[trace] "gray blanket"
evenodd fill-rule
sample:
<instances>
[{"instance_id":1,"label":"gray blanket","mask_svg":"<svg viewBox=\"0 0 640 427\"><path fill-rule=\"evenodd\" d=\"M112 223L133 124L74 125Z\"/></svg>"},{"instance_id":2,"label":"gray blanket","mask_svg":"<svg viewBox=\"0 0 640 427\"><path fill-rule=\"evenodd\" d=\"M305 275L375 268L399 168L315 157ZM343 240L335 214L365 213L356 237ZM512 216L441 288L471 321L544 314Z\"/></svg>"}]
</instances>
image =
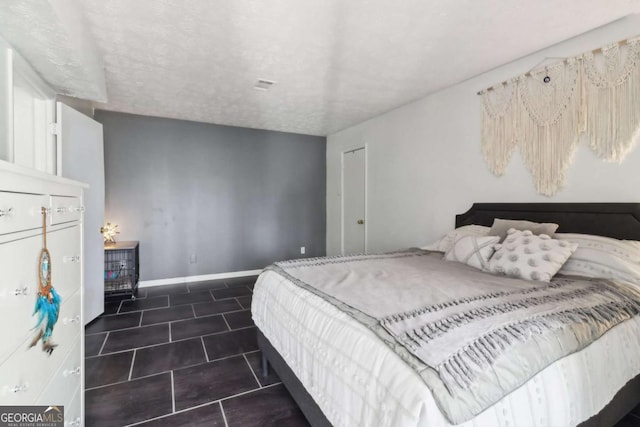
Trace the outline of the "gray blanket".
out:
<instances>
[{"instance_id":1,"label":"gray blanket","mask_svg":"<svg viewBox=\"0 0 640 427\"><path fill-rule=\"evenodd\" d=\"M277 263L267 268L330 302L372 330L423 378L443 413L453 425L468 420L496 402L553 362L587 346L615 325L640 313L640 292L630 286L608 281L563 277L556 278L550 283L529 281L502 277L483 272L459 263L443 261L441 253L415 250L399 253L304 259Z\"/></svg>"}]
</instances>

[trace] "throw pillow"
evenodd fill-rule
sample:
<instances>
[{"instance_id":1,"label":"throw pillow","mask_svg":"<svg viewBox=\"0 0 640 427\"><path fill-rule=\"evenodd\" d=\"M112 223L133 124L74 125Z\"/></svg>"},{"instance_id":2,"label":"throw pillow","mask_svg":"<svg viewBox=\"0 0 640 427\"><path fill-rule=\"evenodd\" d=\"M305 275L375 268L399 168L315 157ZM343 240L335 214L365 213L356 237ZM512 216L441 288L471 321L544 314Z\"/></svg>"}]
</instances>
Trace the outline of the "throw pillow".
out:
<instances>
[{"instance_id":1,"label":"throw pillow","mask_svg":"<svg viewBox=\"0 0 640 427\"><path fill-rule=\"evenodd\" d=\"M555 240L545 234L535 235L529 230L522 231L510 228L507 233L507 237L502 244L495 245L495 253L489 262L489 271L493 273L530 280L549 282L576 249L578 245L564 240Z\"/></svg>"},{"instance_id":2,"label":"throw pillow","mask_svg":"<svg viewBox=\"0 0 640 427\"><path fill-rule=\"evenodd\" d=\"M427 246L421 247L421 249L433 251L446 252L452 247L455 235L457 234L473 236L487 236L489 231L489 227L471 224L473 225L460 226L456 229L451 231L437 241Z\"/></svg>"},{"instance_id":3,"label":"throw pillow","mask_svg":"<svg viewBox=\"0 0 640 427\"><path fill-rule=\"evenodd\" d=\"M489 260L494 252L494 245L498 243L500 237L494 236L479 237L460 234L456 234L453 239L453 245L445 254L444 258L448 261L454 261L463 263L481 270L488 270Z\"/></svg>"},{"instance_id":4,"label":"throw pillow","mask_svg":"<svg viewBox=\"0 0 640 427\"><path fill-rule=\"evenodd\" d=\"M637 241L621 240L602 236L568 233L559 233L555 236L579 245L577 249L558 273L568 275L575 275L592 278L602 278L623 281L640 285L640 247Z\"/></svg>"}]
</instances>

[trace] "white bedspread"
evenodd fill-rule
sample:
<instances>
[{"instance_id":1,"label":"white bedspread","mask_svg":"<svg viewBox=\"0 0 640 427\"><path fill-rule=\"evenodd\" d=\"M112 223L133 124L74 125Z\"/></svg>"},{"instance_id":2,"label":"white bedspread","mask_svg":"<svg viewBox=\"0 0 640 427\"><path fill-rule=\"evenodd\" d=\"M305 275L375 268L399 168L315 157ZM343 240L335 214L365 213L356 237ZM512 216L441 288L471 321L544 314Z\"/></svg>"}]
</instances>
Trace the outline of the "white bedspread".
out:
<instances>
[{"instance_id":1,"label":"white bedspread","mask_svg":"<svg viewBox=\"0 0 640 427\"><path fill-rule=\"evenodd\" d=\"M254 290L252 310L255 323L279 352L334 426L425 426L434 427L450 425L438 409L425 382L372 332L331 304L291 283L273 271L266 271L259 277ZM640 374L640 319L636 317L616 327L585 349L557 361L536 375L523 386L462 426L569 426L578 424L601 410L627 381Z\"/></svg>"}]
</instances>

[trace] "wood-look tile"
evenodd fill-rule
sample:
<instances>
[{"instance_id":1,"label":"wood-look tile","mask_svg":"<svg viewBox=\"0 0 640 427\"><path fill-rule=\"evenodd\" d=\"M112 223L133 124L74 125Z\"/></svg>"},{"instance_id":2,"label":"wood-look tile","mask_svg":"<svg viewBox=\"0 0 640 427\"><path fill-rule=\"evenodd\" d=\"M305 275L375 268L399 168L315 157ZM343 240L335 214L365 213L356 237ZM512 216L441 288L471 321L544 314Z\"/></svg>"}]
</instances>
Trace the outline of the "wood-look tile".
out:
<instances>
[{"instance_id":1,"label":"wood-look tile","mask_svg":"<svg viewBox=\"0 0 640 427\"><path fill-rule=\"evenodd\" d=\"M174 371L175 409L179 410L198 405L257 388L258 384L245 360L241 355Z\"/></svg>"},{"instance_id":2,"label":"wood-look tile","mask_svg":"<svg viewBox=\"0 0 640 427\"><path fill-rule=\"evenodd\" d=\"M160 418L140 424L138 426L153 427L217 427L225 427L225 423L219 403L217 402L211 404Z\"/></svg>"},{"instance_id":3,"label":"wood-look tile","mask_svg":"<svg viewBox=\"0 0 640 427\"><path fill-rule=\"evenodd\" d=\"M122 301L122 303L119 312L121 313L144 310L157 308L168 307L168 296L163 296L152 297L143 299L128 300Z\"/></svg>"},{"instance_id":4,"label":"wood-look tile","mask_svg":"<svg viewBox=\"0 0 640 427\"><path fill-rule=\"evenodd\" d=\"M188 285L190 292L195 292L207 290L216 289L227 288L226 284L225 284L224 280L215 280L211 281L207 281L190 283Z\"/></svg>"},{"instance_id":5,"label":"wood-look tile","mask_svg":"<svg viewBox=\"0 0 640 427\"><path fill-rule=\"evenodd\" d=\"M132 373L132 378L137 378L184 367L205 363L206 359L201 339L195 338L187 340L139 349L136 351L136 355Z\"/></svg>"},{"instance_id":6,"label":"wood-look tile","mask_svg":"<svg viewBox=\"0 0 640 427\"><path fill-rule=\"evenodd\" d=\"M310 425L305 418L301 411L283 385L276 385L271 387L265 388L226 400L221 401L229 427L256 426L279 426L301 427Z\"/></svg>"},{"instance_id":7,"label":"wood-look tile","mask_svg":"<svg viewBox=\"0 0 640 427\"><path fill-rule=\"evenodd\" d=\"M121 301L113 301L111 302L105 302L103 315L115 314L117 313L120 306Z\"/></svg>"},{"instance_id":8,"label":"wood-look tile","mask_svg":"<svg viewBox=\"0 0 640 427\"><path fill-rule=\"evenodd\" d=\"M213 316L200 317L193 319L171 322L171 337L172 341L175 341L187 338L211 334L230 330L221 315L211 315Z\"/></svg>"},{"instance_id":9,"label":"wood-look tile","mask_svg":"<svg viewBox=\"0 0 640 427\"><path fill-rule=\"evenodd\" d=\"M220 300L228 298L232 298L249 295L253 292L246 286L241 286L239 287L234 287L227 289L222 289L214 290L210 291L213 296L216 300Z\"/></svg>"},{"instance_id":10,"label":"wood-look tile","mask_svg":"<svg viewBox=\"0 0 640 427\"><path fill-rule=\"evenodd\" d=\"M238 297L236 298L237 300L244 309L251 309L252 295L250 295L248 296Z\"/></svg>"},{"instance_id":11,"label":"wood-look tile","mask_svg":"<svg viewBox=\"0 0 640 427\"><path fill-rule=\"evenodd\" d=\"M101 348L104 342L107 333L99 333L101 334L87 335L85 337L85 357L93 356L98 355Z\"/></svg>"},{"instance_id":12,"label":"wood-look tile","mask_svg":"<svg viewBox=\"0 0 640 427\"><path fill-rule=\"evenodd\" d=\"M147 325L172 321L186 319L194 317L194 313L191 305L180 306L143 311L142 325Z\"/></svg>"},{"instance_id":13,"label":"wood-look tile","mask_svg":"<svg viewBox=\"0 0 640 427\"><path fill-rule=\"evenodd\" d=\"M135 312L133 313L120 314L114 315L100 316L85 327L85 333L89 334L127 328L138 327L142 313L140 312Z\"/></svg>"},{"instance_id":14,"label":"wood-look tile","mask_svg":"<svg viewBox=\"0 0 640 427\"><path fill-rule=\"evenodd\" d=\"M195 303L208 302L213 300L211 295L209 291L201 291L192 293L171 295L170 298L170 306L176 306L186 304L191 304Z\"/></svg>"},{"instance_id":15,"label":"wood-look tile","mask_svg":"<svg viewBox=\"0 0 640 427\"><path fill-rule=\"evenodd\" d=\"M85 391L85 425L102 427L121 426L172 413L171 378L170 372L140 379Z\"/></svg>"},{"instance_id":16,"label":"wood-look tile","mask_svg":"<svg viewBox=\"0 0 640 427\"><path fill-rule=\"evenodd\" d=\"M254 326L254 324L250 310L244 310L230 313L226 313L223 315L227 321L231 329L237 329L252 326Z\"/></svg>"},{"instance_id":17,"label":"wood-look tile","mask_svg":"<svg viewBox=\"0 0 640 427\"><path fill-rule=\"evenodd\" d=\"M265 377L262 372L262 361L261 352L253 352L255 353L244 354L247 359L258 380L263 387L273 384L281 382L281 380L278 376L274 369L270 366L268 370L268 375Z\"/></svg>"},{"instance_id":18,"label":"wood-look tile","mask_svg":"<svg viewBox=\"0 0 640 427\"><path fill-rule=\"evenodd\" d=\"M103 356L91 357L85 359L85 388L91 388L111 384L128 380L133 356L133 351L118 353Z\"/></svg>"},{"instance_id":19,"label":"wood-look tile","mask_svg":"<svg viewBox=\"0 0 640 427\"><path fill-rule=\"evenodd\" d=\"M196 316L204 316L214 314L218 314L227 312L232 311L237 311L242 309L241 305L234 299L226 299L226 300L195 304L193 305L195 312Z\"/></svg>"},{"instance_id":20,"label":"wood-look tile","mask_svg":"<svg viewBox=\"0 0 640 427\"><path fill-rule=\"evenodd\" d=\"M203 339L209 360L212 360L243 353L258 350L257 339L257 333L256 328L247 328L203 337Z\"/></svg>"},{"instance_id":21,"label":"wood-look tile","mask_svg":"<svg viewBox=\"0 0 640 427\"><path fill-rule=\"evenodd\" d=\"M150 297L162 295L169 295L187 293L188 289L187 284L181 284L168 285L160 286L156 286L144 288L146 292L147 298Z\"/></svg>"},{"instance_id":22,"label":"wood-look tile","mask_svg":"<svg viewBox=\"0 0 640 427\"><path fill-rule=\"evenodd\" d=\"M103 349L102 354L119 351L168 342L169 340L169 325L167 323L163 324L118 331L110 332Z\"/></svg>"}]
</instances>

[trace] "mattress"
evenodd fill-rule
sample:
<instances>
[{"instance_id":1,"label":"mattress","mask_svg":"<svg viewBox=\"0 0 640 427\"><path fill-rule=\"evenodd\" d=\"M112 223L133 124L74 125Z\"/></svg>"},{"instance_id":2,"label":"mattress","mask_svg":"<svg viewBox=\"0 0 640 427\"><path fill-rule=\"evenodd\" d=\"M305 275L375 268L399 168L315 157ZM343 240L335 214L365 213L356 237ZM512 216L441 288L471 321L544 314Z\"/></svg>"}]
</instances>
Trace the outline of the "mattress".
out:
<instances>
[{"instance_id":1,"label":"mattress","mask_svg":"<svg viewBox=\"0 0 640 427\"><path fill-rule=\"evenodd\" d=\"M381 426L446 426L450 425L438 408L426 383L372 332L351 317L317 296L293 284L273 271L264 271L256 283L252 305L252 312L255 323L297 376L331 423L336 426L372 425ZM640 373L640 319L640 318L636 317L617 326L586 348L557 361L540 372L523 385L474 418L460 425L465 426L567 426L579 424L600 411L627 382Z\"/></svg>"}]
</instances>

